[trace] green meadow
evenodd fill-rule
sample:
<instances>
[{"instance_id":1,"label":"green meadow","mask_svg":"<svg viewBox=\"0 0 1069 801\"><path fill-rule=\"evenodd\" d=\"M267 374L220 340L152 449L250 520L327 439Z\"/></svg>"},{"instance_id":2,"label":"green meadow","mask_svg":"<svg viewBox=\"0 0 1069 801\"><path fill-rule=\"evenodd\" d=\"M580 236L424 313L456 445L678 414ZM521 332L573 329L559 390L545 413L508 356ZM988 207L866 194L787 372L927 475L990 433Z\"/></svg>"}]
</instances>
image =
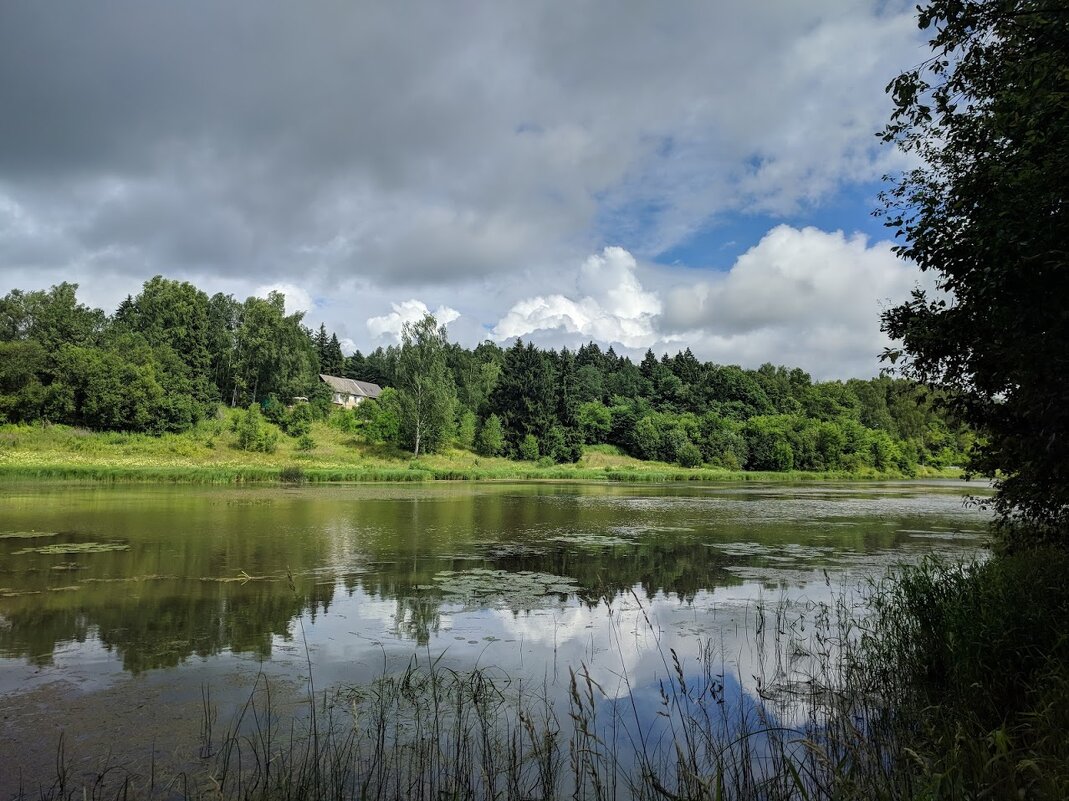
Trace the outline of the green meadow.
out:
<instances>
[{"instance_id":1,"label":"green meadow","mask_svg":"<svg viewBox=\"0 0 1069 801\"><path fill-rule=\"evenodd\" d=\"M461 447L443 447L439 452L416 457L394 446L366 442L361 435L343 431L328 422L313 422L308 440L279 436L272 453L241 449L231 425L236 411L220 407L218 414L187 431L160 435L97 431L57 424L8 424L0 426L0 476L6 478L123 481L166 481L200 483L234 483L287 481L332 482L373 481L485 480L684 481L789 481L906 478L905 474L893 469L882 471L867 467L857 471L742 471L710 466L688 467L633 458L612 445L587 445L576 463L555 464L548 460L522 461L481 455ZM954 468L939 469L921 465L915 475L922 477L959 477L961 472Z\"/></svg>"}]
</instances>

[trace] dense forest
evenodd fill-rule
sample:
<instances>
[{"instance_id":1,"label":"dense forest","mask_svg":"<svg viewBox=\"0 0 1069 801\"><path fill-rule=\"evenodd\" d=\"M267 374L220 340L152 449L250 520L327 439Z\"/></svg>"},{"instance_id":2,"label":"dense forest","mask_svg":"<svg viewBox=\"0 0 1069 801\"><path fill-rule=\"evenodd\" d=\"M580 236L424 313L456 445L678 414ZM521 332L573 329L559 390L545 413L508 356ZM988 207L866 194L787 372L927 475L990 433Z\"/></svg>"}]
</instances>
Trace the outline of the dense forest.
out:
<instances>
[{"instance_id":1,"label":"dense forest","mask_svg":"<svg viewBox=\"0 0 1069 801\"><path fill-rule=\"evenodd\" d=\"M470 350L450 341L432 317L405 326L401 344L345 357L335 334L306 327L302 313L286 314L281 293L239 301L223 293L210 296L190 284L156 276L109 315L78 302L76 285L64 283L45 291L12 291L0 299L0 422L25 423L44 421L104 430L158 433L183 431L216 414L220 403L245 408L251 433L242 447L256 447L257 430L272 423L299 437L311 419L324 419L371 442L389 443L420 453L455 444L488 455L557 462L576 461L585 445L612 445L640 459L751 470L895 470L911 474L919 464L940 467L963 463L974 436L947 414L939 396L919 384L883 376L867 380L815 382L802 370L766 364L755 370L698 361L689 349L659 358L650 350L638 364L592 342L577 349L545 350L519 340L506 349L488 340ZM348 411L333 408L319 373L369 380L386 388L380 398Z\"/></svg>"}]
</instances>

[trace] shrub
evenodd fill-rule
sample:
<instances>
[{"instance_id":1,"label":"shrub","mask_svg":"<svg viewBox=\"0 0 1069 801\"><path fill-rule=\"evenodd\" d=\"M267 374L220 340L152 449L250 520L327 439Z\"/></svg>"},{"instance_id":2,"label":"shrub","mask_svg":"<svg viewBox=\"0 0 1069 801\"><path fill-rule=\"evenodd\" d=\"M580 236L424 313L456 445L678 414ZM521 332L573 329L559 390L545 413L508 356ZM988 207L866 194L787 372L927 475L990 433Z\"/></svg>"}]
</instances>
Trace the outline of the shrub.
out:
<instances>
[{"instance_id":1,"label":"shrub","mask_svg":"<svg viewBox=\"0 0 1069 801\"><path fill-rule=\"evenodd\" d=\"M356 417L364 422L364 430L367 441L375 443L398 443L400 439L401 421L401 406L399 396L393 388L385 388L377 400L364 400L354 411Z\"/></svg>"},{"instance_id":2,"label":"shrub","mask_svg":"<svg viewBox=\"0 0 1069 801\"><path fill-rule=\"evenodd\" d=\"M488 456L500 455L504 449L505 442L502 425L499 417L495 414L491 414L483 424L478 437L477 449L480 454Z\"/></svg>"},{"instance_id":3,"label":"shrub","mask_svg":"<svg viewBox=\"0 0 1069 801\"><path fill-rule=\"evenodd\" d=\"M539 456L539 443L537 438L532 434L527 434L521 441L519 447L520 458L526 461L536 461Z\"/></svg>"},{"instance_id":4,"label":"shrub","mask_svg":"<svg viewBox=\"0 0 1069 801\"><path fill-rule=\"evenodd\" d=\"M585 444L598 444L606 442L612 426L612 416L608 407L598 401L591 401L580 405L578 410L577 419Z\"/></svg>"},{"instance_id":5,"label":"shrub","mask_svg":"<svg viewBox=\"0 0 1069 801\"><path fill-rule=\"evenodd\" d=\"M737 455L734 452L729 450L724 452L716 461L722 467L729 470L737 471L743 469Z\"/></svg>"},{"instance_id":6,"label":"shrub","mask_svg":"<svg viewBox=\"0 0 1069 801\"><path fill-rule=\"evenodd\" d=\"M275 394L271 393L260 404L263 416L266 420L277 425L284 426L286 415L286 408L280 401Z\"/></svg>"},{"instance_id":7,"label":"shrub","mask_svg":"<svg viewBox=\"0 0 1069 801\"><path fill-rule=\"evenodd\" d=\"M287 412L282 421L283 430L292 437L298 438L310 434L311 425L315 417L315 412L311 405L306 403L299 403Z\"/></svg>"},{"instance_id":8,"label":"shrub","mask_svg":"<svg viewBox=\"0 0 1069 801\"><path fill-rule=\"evenodd\" d=\"M253 403L245 410L240 412L235 416L234 429L237 436L237 447L245 451L255 451L269 453L273 453L277 446L279 432L265 422L257 404Z\"/></svg>"},{"instance_id":9,"label":"shrub","mask_svg":"<svg viewBox=\"0 0 1069 801\"><path fill-rule=\"evenodd\" d=\"M540 451L553 462L557 463L575 461L571 457L571 451L566 440L564 430L559 426L552 426L546 433L544 438L541 444Z\"/></svg>"},{"instance_id":10,"label":"shrub","mask_svg":"<svg viewBox=\"0 0 1069 801\"><path fill-rule=\"evenodd\" d=\"M637 421L632 432L632 449L641 459L654 460L659 458L663 447L662 436L657 421L651 416L646 416Z\"/></svg>"},{"instance_id":11,"label":"shrub","mask_svg":"<svg viewBox=\"0 0 1069 801\"><path fill-rule=\"evenodd\" d=\"M464 410L458 422L456 439L458 444L463 447L470 449L474 446L476 434L476 416L471 410Z\"/></svg>"},{"instance_id":12,"label":"shrub","mask_svg":"<svg viewBox=\"0 0 1069 801\"><path fill-rule=\"evenodd\" d=\"M358 429L360 423L355 410L351 410L342 408L338 408L331 413L328 419L328 424L333 427L345 433L352 433Z\"/></svg>"},{"instance_id":13,"label":"shrub","mask_svg":"<svg viewBox=\"0 0 1069 801\"><path fill-rule=\"evenodd\" d=\"M680 465L684 467L696 467L702 464L702 455L700 449L688 440L677 450L677 460Z\"/></svg>"}]
</instances>

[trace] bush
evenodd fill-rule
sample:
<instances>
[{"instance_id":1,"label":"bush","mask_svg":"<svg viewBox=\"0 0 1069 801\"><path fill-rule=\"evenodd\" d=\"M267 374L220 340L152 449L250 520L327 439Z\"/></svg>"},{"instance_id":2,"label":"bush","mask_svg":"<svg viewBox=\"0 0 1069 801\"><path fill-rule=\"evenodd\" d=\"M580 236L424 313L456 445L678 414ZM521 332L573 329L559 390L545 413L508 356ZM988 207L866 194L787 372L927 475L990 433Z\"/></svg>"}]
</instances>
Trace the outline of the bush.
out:
<instances>
[{"instance_id":1,"label":"bush","mask_svg":"<svg viewBox=\"0 0 1069 801\"><path fill-rule=\"evenodd\" d=\"M651 416L646 416L637 421L631 435L632 451L641 458L647 460L655 460L660 458L663 446L662 437L658 422Z\"/></svg>"},{"instance_id":2,"label":"bush","mask_svg":"<svg viewBox=\"0 0 1069 801\"><path fill-rule=\"evenodd\" d=\"M476 416L471 410L464 410L458 422L456 439L458 444L462 447L470 449L474 446L476 433Z\"/></svg>"},{"instance_id":3,"label":"bush","mask_svg":"<svg viewBox=\"0 0 1069 801\"><path fill-rule=\"evenodd\" d=\"M302 451L312 451L315 447L315 440L308 434L304 434L299 437L297 444L297 448Z\"/></svg>"},{"instance_id":4,"label":"bush","mask_svg":"<svg viewBox=\"0 0 1069 801\"><path fill-rule=\"evenodd\" d=\"M684 467L696 467L702 464L702 455L700 449L688 440L677 450L677 462Z\"/></svg>"},{"instance_id":5,"label":"bush","mask_svg":"<svg viewBox=\"0 0 1069 801\"><path fill-rule=\"evenodd\" d=\"M286 413L282 421L282 428L289 436L297 438L305 436L310 433L312 423L316 415L314 410L309 403L299 403Z\"/></svg>"},{"instance_id":6,"label":"bush","mask_svg":"<svg viewBox=\"0 0 1069 801\"><path fill-rule=\"evenodd\" d=\"M744 435L748 444L749 452L746 468L750 470L769 471L789 471L795 467L795 453L790 440L790 418L786 416L752 417L744 426Z\"/></svg>"},{"instance_id":7,"label":"bush","mask_svg":"<svg viewBox=\"0 0 1069 801\"><path fill-rule=\"evenodd\" d=\"M328 424L334 428L345 433L353 433L358 429L360 422L355 410L340 408L334 409L328 418Z\"/></svg>"},{"instance_id":8,"label":"bush","mask_svg":"<svg viewBox=\"0 0 1069 801\"><path fill-rule=\"evenodd\" d=\"M729 469L738 470L748 457L748 448L746 440L736 429L734 425L710 413L703 416L700 422L699 438L696 442L702 450L703 460L721 465Z\"/></svg>"},{"instance_id":9,"label":"bush","mask_svg":"<svg viewBox=\"0 0 1069 801\"><path fill-rule=\"evenodd\" d=\"M540 445L540 452L556 463L575 463L582 455L582 437L577 429L565 429L560 426L552 426L546 433L544 438Z\"/></svg>"},{"instance_id":10,"label":"bush","mask_svg":"<svg viewBox=\"0 0 1069 801\"><path fill-rule=\"evenodd\" d=\"M258 405L253 403L246 410L238 412L233 422L237 447L245 451L252 451L272 453L276 450L278 439L278 432L264 421Z\"/></svg>"},{"instance_id":11,"label":"bush","mask_svg":"<svg viewBox=\"0 0 1069 801\"><path fill-rule=\"evenodd\" d=\"M477 449L480 454L488 456L500 455L504 449L505 442L502 425L499 417L495 414L491 414L483 424L478 436Z\"/></svg>"},{"instance_id":12,"label":"bush","mask_svg":"<svg viewBox=\"0 0 1069 801\"><path fill-rule=\"evenodd\" d=\"M519 447L520 459L527 461L536 461L539 456L539 443L537 438L532 434L527 434L521 441Z\"/></svg>"},{"instance_id":13,"label":"bush","mask_svg":"<svg viewBox=\"0 0 1069 801\"><path fill-rule=\"evenodd\" d=\"M725 469L736 471L741 470L742 466L736 454L732 451L725 451L715 462Z\"/></svg>"},{"instance_id":14,"label":"bush","mask_svg":"<svg viewBox=\"0 0 1069 801\"><path fill-rule=\"evenodd\" d=\"M286 416L286 408L273 392L263 400L260 405L263 416L266 420L276 425L284 427Z\"/></svg>"},{"instance_id":15,"label":"bush","mask_svg":"<svg viewBox=\"0 0 1069 801\"><path fill-rule=\"evenodd\" d=\"M363 421L366 439L373 443L398 443L400 439L401 425L401 408L399 396L393 388L385 388L377 400L365 399L354 411L356 418Z\"/></svg>"}]
</instances>

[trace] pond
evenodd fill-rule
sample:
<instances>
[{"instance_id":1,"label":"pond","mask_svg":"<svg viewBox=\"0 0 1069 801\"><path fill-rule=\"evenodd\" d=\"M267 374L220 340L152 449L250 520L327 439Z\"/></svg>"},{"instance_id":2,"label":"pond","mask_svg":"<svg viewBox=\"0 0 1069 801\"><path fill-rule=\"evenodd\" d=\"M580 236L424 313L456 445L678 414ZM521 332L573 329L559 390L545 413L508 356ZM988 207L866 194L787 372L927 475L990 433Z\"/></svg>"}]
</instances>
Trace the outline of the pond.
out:
<instances>
[{"instance_id":1,"label":"pond","mask_svg":"<svg viewBox=\"0 0 1069 801\"><path fill-rule=\"evenodd\" d=\"M260 682L273 687L277 714L300 708L311 678L315 692L368 683L418 662L464 671L479 667L565 695L571 672L583 666L611 699L657 684L672 650L687 660L712 643L742 691L753 693L765 656L754 644L760 609L786 600L839 598L897 563L936 554L958 560L982 553L986 516L962 499L987 488L958 482L642 485L565 483L384 485L226 488L11 483L0 489L0 798L51 779L60 742L77 770L93 771L104 754L135 771L151 763L197 761L206 720L230 720Z\"/></svg>"}]
</instances>

